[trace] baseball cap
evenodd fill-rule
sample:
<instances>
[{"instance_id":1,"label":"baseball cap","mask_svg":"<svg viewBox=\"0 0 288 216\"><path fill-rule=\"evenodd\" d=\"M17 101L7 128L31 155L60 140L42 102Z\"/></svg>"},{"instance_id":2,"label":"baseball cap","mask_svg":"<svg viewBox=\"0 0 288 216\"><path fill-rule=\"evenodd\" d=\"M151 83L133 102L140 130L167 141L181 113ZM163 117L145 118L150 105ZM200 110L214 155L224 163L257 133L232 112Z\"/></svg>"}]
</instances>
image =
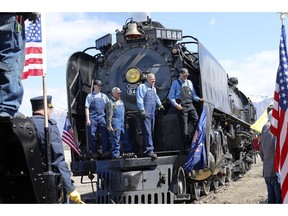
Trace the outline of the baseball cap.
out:
<instances>
[{"instance_id":1,"label":"baseball cap","mask_svg":"<svg viewBox=\"0 0 288 216\"><path fill-rule=\"evenodd\" d=\"M116 87L113 87L112 92L113 93L117 92L115 93L121 93L122 92L120 88Z\"/></svg>"},{"instance_id":2,"label":"baseball cap","mask_svg":"<svg viewBox=\"0 0 288 216\"><path fill-rule=\"evenodd\" d=\"M186 68L182 68L180 72L182 75L189 75L189 73L187 69Z\"/></svg>"},{"instance_id":3,"label":"baseball cap","mask_svg":"<svg viewBox=\"0 0 288 216\"><path fill-rule=\"evenodd\" d=\"M103 86L102 82L99 80L95 80L93 83L93 85Z\"/></svg>"}]
</instances>

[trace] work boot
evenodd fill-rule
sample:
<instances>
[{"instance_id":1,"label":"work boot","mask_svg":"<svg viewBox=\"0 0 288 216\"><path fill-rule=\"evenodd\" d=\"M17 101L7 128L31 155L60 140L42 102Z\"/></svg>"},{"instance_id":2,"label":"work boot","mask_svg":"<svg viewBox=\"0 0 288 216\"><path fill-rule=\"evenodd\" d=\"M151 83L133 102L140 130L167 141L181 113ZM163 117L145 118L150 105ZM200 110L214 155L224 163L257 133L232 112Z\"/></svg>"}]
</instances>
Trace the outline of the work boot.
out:
<instances>
[{"instance_id":1,"label":"work boot","mask_svg":"<svg viewBox=\"0 0 288 216\"><path fill-rule=\"evenodd\" d=\"M137 158L137 156L133 151L132 153L128 153L130 158Z\"/></svg>"},{"instance_id":2,"label":"work boot","mask_svg":"<svg viewBox=\"0 0 288 216\"><path fill-rule=\"evenodd\" d=\"M131 158L137 158L137 155L133 152L129 153L123 153L123 155L122 155L124 159Z\"/></svg>"},{"instance_id":3,"label":"work boot","mask_svg":"<svg viewBox=\"0 0 288 216\"><path fill-rule=\"evenodd\" d=\"M156 159L157 158L157 154L153 152L151 152L146 155L149 157L151 157L151 159Z\"/></svg>"}]
</instances>

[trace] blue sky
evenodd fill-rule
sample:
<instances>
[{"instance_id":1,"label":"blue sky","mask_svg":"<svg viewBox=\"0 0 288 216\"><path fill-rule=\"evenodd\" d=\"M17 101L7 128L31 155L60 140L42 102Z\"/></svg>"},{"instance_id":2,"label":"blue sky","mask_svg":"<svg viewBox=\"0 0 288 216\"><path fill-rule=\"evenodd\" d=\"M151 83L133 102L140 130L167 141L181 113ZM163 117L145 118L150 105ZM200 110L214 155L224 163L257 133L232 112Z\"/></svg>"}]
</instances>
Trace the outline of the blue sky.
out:
<instances>
[{"instance_id":1,"label":"blue sky","mask_svg":"<svg viewBox=\"0 0 288 216\"><path fill-rule=\"evenodd\" d=\"M69 57L74 53L94 45L96 39L108 33L115 34L116 29L121 29L127 18L133 17L136 21L146 20L147 14L155 21L161 22L165 27L178 29L182 29L184 35L190 35L197 38L214 56L220 63L229 75L238 77L239 83L238 87L244 94L259 95L273 95L278 64L278 49L280 37L281 23L280 16L273 10L278 1L271 5L264 4L260 6L251 4L255 0L246 5L238 2L233 6L229 3L223 7L219 4L226 1L221 1L217 6L225 10L213 9L215 1L203 0L203 4L185 5L180 0L178 5L170 5L166 11L177 11L175 12L167 12L161 7L157 9L159 1L150 8L145 3L142 8L136 5L134 10L141 13L129 12L108 12L112 11L132 11L130 3L118 8L109 8L107 2L103 3L103 12L99 12L99 5L95 5L95 13L91 4L83 8L83 4L79 5L80 11L74 8L66 7L55 8L44 10L46 20L45 24L47 47L47 93L52 95L55 108L66 108L67 104L66 93L66 65ZM31 115L30 98L42 94L42 77L30 77L22 82L25 89L23 102L20 110L26 115ZM204 7L207 1L213 8ZM193 8L190 12L186 12L188 8ZM65 0L66 4L73 1ZM38 11L33 7L31 11ZM262 12L267 11L272 8L271 12ZM122 2L132 3L127 0ZM129 9L124 7L129 4Z\"/></svg>"}]
</instances>

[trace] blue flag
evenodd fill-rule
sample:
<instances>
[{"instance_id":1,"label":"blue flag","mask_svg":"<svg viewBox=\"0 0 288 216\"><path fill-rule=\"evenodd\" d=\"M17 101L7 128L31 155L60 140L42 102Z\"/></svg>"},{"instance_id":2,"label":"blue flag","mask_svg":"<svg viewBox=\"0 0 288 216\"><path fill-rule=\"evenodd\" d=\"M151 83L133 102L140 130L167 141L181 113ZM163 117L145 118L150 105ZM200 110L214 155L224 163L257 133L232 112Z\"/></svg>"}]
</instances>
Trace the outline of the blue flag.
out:
<instances>
[{"instance_id":1,"label":"blue flag","mask_svg":"<svg viewBox=\"0 0 288 216\"><path fill-rule=\"evenodd\" d=\"M206 134L206 107L204 106L195 132L191 146L191 150L189 152L187 159L187 161L184 166L184 171L188 173L192 171L193 170L199 170L205 168L206 158L205 140Z\"/></svg>"}]
</instances>

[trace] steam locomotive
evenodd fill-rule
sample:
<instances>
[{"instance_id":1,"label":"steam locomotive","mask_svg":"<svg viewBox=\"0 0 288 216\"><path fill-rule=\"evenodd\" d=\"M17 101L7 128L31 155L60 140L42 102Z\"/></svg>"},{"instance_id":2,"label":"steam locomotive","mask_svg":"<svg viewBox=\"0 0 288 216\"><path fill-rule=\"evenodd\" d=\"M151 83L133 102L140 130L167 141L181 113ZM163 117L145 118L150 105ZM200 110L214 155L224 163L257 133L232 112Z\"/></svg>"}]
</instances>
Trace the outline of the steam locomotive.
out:
<instances>
[{"instance_id":1,"label":"steam locomotive","mask_svg":"<svg viewBox=\"0 0 288 216\"><path fill-rule=\"evenodd\" d=\"M217 188L234 177L244 173L251 168L254 154L251 143L250 125L255 122L256 111L250 99L245 96L237 87L238 81L236 77L229 77L222 67L203 45L193 36L184 36L182 30L166 28L159 22L154 21L148 16L146 21L136 22L131 18L127 19L122 29L116 31L116 42L112 44L112 35L108 34L95 41L95 47L90 47L81 52L74 53L70 58L67 65L67 79L68 111L75 135L82 151L81 157L72 152L71 169L74 175L83 176L87 175L91 178L97 173L96 188L96 203L167 203L188 202L194 199L198 199L203 193L208 194L211 188ZM129 127L128 131L135 152L139 158L127 158L121 160L96 158L89 153L89 141L85 124L85 97L92 91L93 83L97 78L104 84L101 91L111 97L111 89L116 86L122 90L121 98L125 105ZM205 105L207 111L205 143L207 159L204 169L185 172L183 167L187 159L188 154L184 147L178 120L177 114L170 112L171 106L167 97L172 83L178 76L182 67L187 68L190 74L189 78L193 84L197 95L205 99L204 104L194 102L199 117ZM136 88L145 80L147 73L154 73L156 80L155 86L160 99L165 107L165 113L156 111L156 121L153 139L155 150L158 156L156 160L146 157L142 157L142 135L136 103ZM101 146L101 138L97 145ZM95 54L91 55L92 50Z\"/></svg>"}]
</instances>

